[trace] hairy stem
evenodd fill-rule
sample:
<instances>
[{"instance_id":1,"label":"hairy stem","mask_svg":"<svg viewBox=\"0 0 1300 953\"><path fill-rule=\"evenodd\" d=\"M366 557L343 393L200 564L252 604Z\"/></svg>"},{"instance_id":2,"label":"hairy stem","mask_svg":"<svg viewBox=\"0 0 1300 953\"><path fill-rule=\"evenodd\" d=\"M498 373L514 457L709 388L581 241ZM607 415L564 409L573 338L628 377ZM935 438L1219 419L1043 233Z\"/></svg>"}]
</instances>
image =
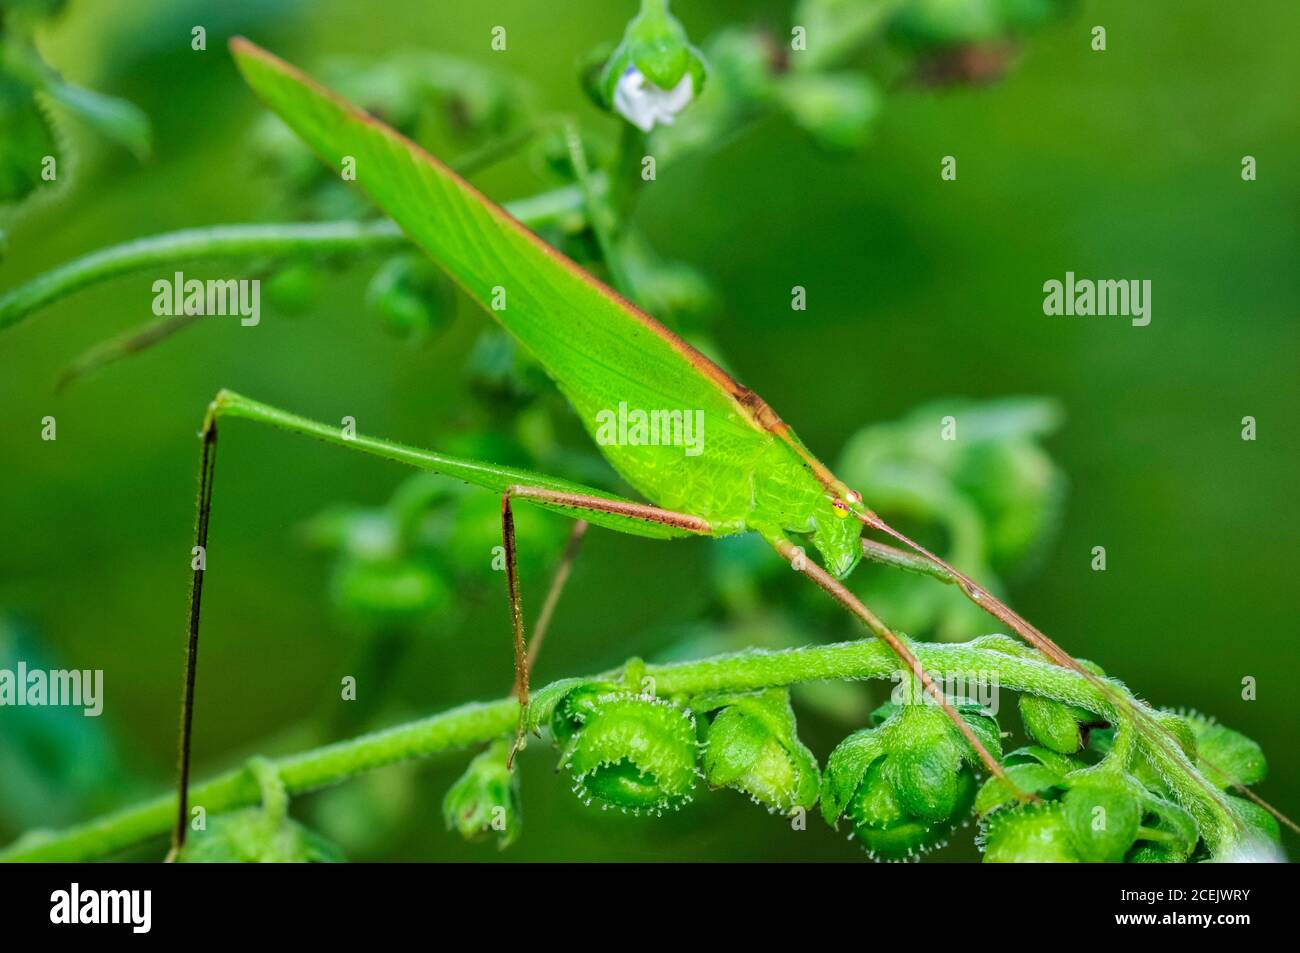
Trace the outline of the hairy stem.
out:
<instances>
[{"instance_id":1,"label":"hairy stem","mask_svg":"<svg viewBox=\"0 0 1300 953\"><path fill-rule=\"evenodd\" d=\"M512 733L520 716L517 699L509 697L489 703L469 704L436 715L272 761L290 796L314 791L384 766L483 743ZM689 697L706 693L756 690L813 681L888 678L900 669L898 660L885 644L872 639L778 651L747 651L690 662L647 666L637 674L652 677L659 696ZM1118 714L1108 697L1080 675L1043 661L1012 656L977 643L959 644L915 643L914 651L926 669L939 675L982 675L1011 690L1027 692L1087 707L1113 719ZM173 793L60 832L32 832L0 853L1 861L75 861L103 857L166 833L175 815L177 802ZM191 803L203 806L209 815L260 803L261 788L248 767L221 775L191 788ZM1193 801L1199 815L1211 811L1194 784L1187 780L1173 785L1180 796ZM1166 776L1178 777L1196 769L1187 762L1176 765L1161 757ZM545 721L547 712L532 712L531 719ZM537 694L538 700L556 695L544 688ZM617 678L619 671L595 676L604 679Z\"/></svg>"}]
</instances>

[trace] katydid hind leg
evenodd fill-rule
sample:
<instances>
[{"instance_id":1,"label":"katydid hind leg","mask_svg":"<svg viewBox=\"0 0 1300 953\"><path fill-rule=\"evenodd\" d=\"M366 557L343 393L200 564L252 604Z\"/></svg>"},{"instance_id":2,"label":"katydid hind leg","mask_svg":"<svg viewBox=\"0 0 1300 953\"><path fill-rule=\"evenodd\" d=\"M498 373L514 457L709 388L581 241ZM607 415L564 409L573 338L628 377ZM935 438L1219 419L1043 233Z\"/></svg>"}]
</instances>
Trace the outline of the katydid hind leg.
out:
<instances>
[{"instance_id":1,"label":"katydid hind leg","mask_svg":"<svg viewBox=\"0 0 1300 953\"><path fill-rule=\"evenodd\" d=\"M202 446L196 511L193 558L193 573L187 631L187 641L178 747L178 793L177 816L167 861L175 860L185 842L189 824L188 811L188 790L190 769L202 594L204 582L216 457L217 430L215 417L209 415L205 420L201 435Z\"/></svg>"},{"instance_id":2,"label":"katydid hind leg","mask_svg":"<svg viewBox=\"0 0 1300 953\"><path fill-rule=\"evenodd\" d=\"M529 659L526 652L518 588L513 514L509 499L522 499L574 518L583 527L572 536L539 620L538 635L544 635L588 520L619 531L662 538L710 534L713 528L705 519L599 493L573 483L503 467L428 452L377 438L342 438L335 428L223 390L209 406L202 430L203 447L194 544L200 554L206 554L218 418L229 415L319 439L332 444L489 487L503 486L502 516L512 608L516 629L516 694L524 705L527 699ZM189 616L189 629L179 736L178 810L169 858L177 855L186 838L194 703L204 562L196 557ZM526 475L534 482L513 482Z\"/></svg>"}]
</instances>

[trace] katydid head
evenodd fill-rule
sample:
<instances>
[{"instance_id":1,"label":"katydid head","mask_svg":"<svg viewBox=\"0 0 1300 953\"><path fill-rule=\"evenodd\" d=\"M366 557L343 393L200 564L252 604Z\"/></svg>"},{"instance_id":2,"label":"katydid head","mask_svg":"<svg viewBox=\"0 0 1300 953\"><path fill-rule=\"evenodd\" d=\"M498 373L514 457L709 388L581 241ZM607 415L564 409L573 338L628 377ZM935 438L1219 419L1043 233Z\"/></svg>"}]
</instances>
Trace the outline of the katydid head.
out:
<instances>
[{"instance_id":1,"label":"katydid head","mask_svg":"<svg viewBox=\"0 0 1300 953\"><path fill-rule=\"evenodd\" d=\"M837 578L844 578L855 568L862 555L861 535L863 526L858 520L850 518L851 514L848 504L837 497L825 497L813 514L814 528L811 535L813 543L822 557L825 568Z\"/></svg>"}]
</instances>

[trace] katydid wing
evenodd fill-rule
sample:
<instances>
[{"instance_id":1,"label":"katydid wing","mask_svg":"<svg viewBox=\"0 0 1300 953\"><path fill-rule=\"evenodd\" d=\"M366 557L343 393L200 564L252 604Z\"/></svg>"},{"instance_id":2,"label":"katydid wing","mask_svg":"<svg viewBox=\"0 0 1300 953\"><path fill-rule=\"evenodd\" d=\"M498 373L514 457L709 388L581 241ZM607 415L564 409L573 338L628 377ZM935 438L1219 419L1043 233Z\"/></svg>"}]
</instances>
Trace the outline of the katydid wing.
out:
<instances>
[{"instance_id":1,"label":"katydid wing","mask_svg":"<svg viewBox=\"0 0 1300 953\"><path fill-rule=\"evenodd\" d=\"M340 169L344 155L354 159L358 185L428 254L540 361L577 413L585 428L596 437L597 415L622 403L635 409L701 411L704 419L703 453L687 457L680 447L606 444L600 450L631 485L660 507L704 516L719 534L762 528L809 535L835 576L847 575L861 556L860 527L834 499L852 495L814 458L762 400L652 318L645 315L534 235L432 156L281 61L244 40L232 40L232 52L249 85L327 164Z\"/></svg>"}]
</instances>

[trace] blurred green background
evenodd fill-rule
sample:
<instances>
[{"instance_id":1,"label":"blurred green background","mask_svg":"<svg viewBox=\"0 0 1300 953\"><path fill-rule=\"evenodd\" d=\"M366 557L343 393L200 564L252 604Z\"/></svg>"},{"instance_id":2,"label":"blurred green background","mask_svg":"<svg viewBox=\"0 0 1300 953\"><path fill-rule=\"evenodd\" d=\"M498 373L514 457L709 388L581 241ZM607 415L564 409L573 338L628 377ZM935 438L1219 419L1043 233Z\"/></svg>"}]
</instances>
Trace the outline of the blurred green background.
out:
<instances>
[{"instance_id":1,"label":"blurred green background","mask_svg":"<svg viewBox=\"0 0 1300 953\"><path fill-rule=\"evenodd\" d=\"M890 92L864 151L828 158L780 118L660 177L641 203L637 221L659 253L690 263L716 283L722 310L711 334L742 381L759 391L822 457L833 460L854 430L948 396L1050 395L1067 417L1047 446L1069 479L1063 522L1035 574L1013 587L1017 607L1064 646L1101 663L1151 702L1206 711L1261 742L1273 769L1260 793L1293 816L1300 810L1300 782L1291 766L1297 720L1294 592L1300 337L1297 202L1300 197L1300 65L1293 43L1300 7L1280 0L1240 9L1201 0L1177 4L1082 2L1026 37L1008 74L994 84L939 89L900 82ZM364 431L427 447L445 446L468 428L463 365L487 318L465 305L448 333L419 348L385 335L362 309L368 267L332 274L317 307L290 319L266 306L258 329L216 318L56 396L51 383L71 359L99 341L150 322L152 274L122 279L69 298L0 339L0 610L22 620L47 656L65 666L105 669L106 715L123 781L97 794L97 807L123 803L171 783L182 657L198 429L206 403L221 386L326 421L353 414ZM597 43L618 38L632 2L406 2L253 3L76 3L41 39L41 50L72 79L137 102L154 122L155 154L146 164L90 141L62 198L35 207L10 231L0 288L103 245L186 226L279 219L273 185L252 174L247 137L261 111L232 68L221 38L239 31L308 69L335 53L371 57L422 47L499 67L530 83L546 112L570 112L594 129L614 129L579 89L574 62ZM303 545L302 525L335 502L380 506L409 474L394 466L237 422L222 432L194 748L200 777L261 753L295 751L350 669L358 637L328 604L329 561ZM387 770L301 807L358 859L856 859L858 851L814 817L800 834L729 791L709 795L666 821L618 818L579 805L539 744L522 759L525 834L505 855L444 832L439 803L466 756ZM538 683L661 651L708 606L708 543L655 544L593 530L534 680ZM505 693L511 676L503 586L486 585L445 630L435 626L404 658L381 723ZM1041 284L1066 273L1153 281L1153 322L1142 329L1121 318L1044 317ZM788 3L678 0L674 10L699 39L734 21L789 28ZM0 843L27 826L68 824L87 806L31 799L0 817ZM505 200L538 191L536 170L521 158L476 177L488 195ZM822 759L846 729L814 713L800 720L805 740ZM546 586L545 566L522 580L535 609ZM489 52L489 29L508 25L509 52ZM190 26L208 27L208 52L189 50ZM1108 51L1088 49L1092 24L1108 27ZM939 180L943 155L958 157L958 180ZM57 416L58 441L38 439L43 416ZM1258 157L1259 181L1241 181L1244 154ZM808 311L789 309L794 284L808 288ZM1239 439L1244 414L1258 418L1258 441ZM967 835L939 856L974 858ZM1108 571L1090 571L1095 545L1107 547ZM1258 701L1240 699L1244 676L1258 679Z\"/></svg>"}]
</instances>

